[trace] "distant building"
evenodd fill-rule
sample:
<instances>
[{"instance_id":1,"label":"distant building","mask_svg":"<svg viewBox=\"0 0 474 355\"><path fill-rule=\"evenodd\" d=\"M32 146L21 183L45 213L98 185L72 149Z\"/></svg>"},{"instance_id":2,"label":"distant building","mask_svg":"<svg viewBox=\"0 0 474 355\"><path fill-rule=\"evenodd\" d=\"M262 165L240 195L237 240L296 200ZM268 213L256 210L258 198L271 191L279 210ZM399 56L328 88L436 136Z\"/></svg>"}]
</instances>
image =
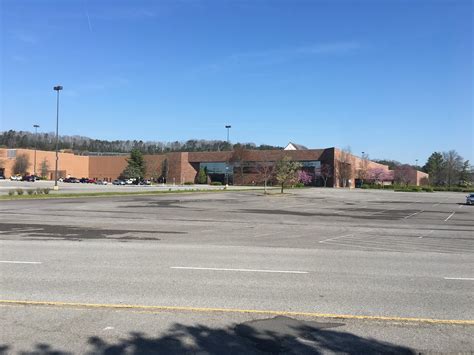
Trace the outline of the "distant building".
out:
<instances>
[{"instance_id":1,"label":"distant building","mask_svg":"<svg viewBox=\"0 0 474 355\"><path fill-rule=\"evenodd\" d=\"M289 142L287 146L283 149L286 150L308 150L308 148L302 145Z\"/></svg>"},{"instance_id":2,"label":"distant building","mask_svg":"<svg viewBox=\"0 0 474 355\"><path fill-rule=\"evenodd\" d=\"M239 153L231 151L197 152L175 152L152 155L144 155L147 168L146 178L181 184L188 182L194 182L200 169L205 169L211 181L227 182L238 185L262 184L262 166L275 164L278 160L286 156L302 164L302 169L314 177L312 185L317 186L323 186L325 179L328 187L355 187L369 181L367 172L372 169L381 169L386 172L385 176L393 176L387 165L380 164L351 155L344 154L338 148L310 149L290 142L285 150L245 150ZM59 156L59 177L65 177L72 176L78 178L84 177L111 181L118 178L127 165L127 156L84 156L61 152ZM2 149L0 151L0 173L7 178L13 174L12 169L16 157L21 154L27 155L30 163L29 174L34 171L33 165L34 150L28 149ZM47 179L54 179L55 151L37 151L37 173L41 172L41 166L44 160L49 168L46 175ZM428 174L413 169L413 175L409 183L418 185L427 180ZM162 176L163 170L167 170L167 176ZM164 163L168 168L163 169ZM322 178L323 173L327 179Z\"/></svg>"}]
</instances>

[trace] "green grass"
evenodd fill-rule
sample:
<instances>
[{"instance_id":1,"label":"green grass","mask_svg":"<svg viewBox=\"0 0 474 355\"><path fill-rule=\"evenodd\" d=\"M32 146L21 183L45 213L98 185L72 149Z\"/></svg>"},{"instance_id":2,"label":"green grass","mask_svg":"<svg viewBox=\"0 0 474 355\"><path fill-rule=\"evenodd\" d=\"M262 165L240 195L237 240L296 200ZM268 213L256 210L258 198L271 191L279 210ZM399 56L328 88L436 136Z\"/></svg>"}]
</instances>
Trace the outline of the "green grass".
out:
<instances>
[{"instance_id":1,"label":"green grass","mask_svg":"<svg viewBox=\"0 0 474 355\"><path fill-rule=\"evenodd\" d=\"M207 190L203 189L171 190L159 191L147 191L125 192L115 191L117 192L100 192L68 193L56 193L33 195L0 195L0 200L12 200L45 199L75 198L90 197L107 197L122 196L145 195L175 194L178 193L207 193L230 192L239 192L248 191L263 190L263 186L262 188L248 189L212 189Z\"/></svg>"}]
</instances>

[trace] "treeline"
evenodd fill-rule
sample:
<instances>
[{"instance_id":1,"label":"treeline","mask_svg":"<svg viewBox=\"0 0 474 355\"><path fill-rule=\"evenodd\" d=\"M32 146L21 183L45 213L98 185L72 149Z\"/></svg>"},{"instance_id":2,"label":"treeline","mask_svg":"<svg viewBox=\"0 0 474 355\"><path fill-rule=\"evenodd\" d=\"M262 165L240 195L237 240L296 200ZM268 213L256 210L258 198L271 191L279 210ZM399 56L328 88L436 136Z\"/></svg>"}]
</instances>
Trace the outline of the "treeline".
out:
<instances>
[{"instance_id":1,"label":"treeline","mask_svg":"<svg viewBox=\"0 0 474 355\"><path fill-rule=\"evenodd\" d=\"M59 150L70 150L78 154L99 153L130 153L134 148L145 154L154 154L170 152L188 151L192 152L197 151L213 151L232 150L234 145L221 140L202 140L193 139L185 141L163 142L156 141L126 140L115 140L113 141L94 139L82 136L71 136L63 135L59 137ZM33 132L25 131L20 131L8 130L0 133L0 147L15 148L35 148L35 143L38 150L54 151L56 147L55 133L38 133L36 136ZM257 145L253 143L237 143L236 146L242 146L248 149L270 150L279 149L283 149L282 147L267 145Z\"/></svg>"},{"instance_id":2,"label":"treeline","mask_svg":"<svg viewBox=\"0 0 474 355\"><path fill-rule=\"evenodd\" d=\"M430 175L430 183L435 186L455 186L453 185L465 186L472 185L474 172L473 168L470 164L469 160L465 160L454 149L446 152L433 152L422 169L422 170Z\"/></svg>"},{"instance_id":3,"label":"treeline","mask_svg":"<svg viewBox=\"0 0 474 355\"><path fill-rule=\"evenodd\" d=\"M389 166L389 169L396 171L408 166L429 174L429 178L431 186L466 186L472 184L474 177L474 170L469 160L464 160L464 158L454 150L451 150L446 152L435 152L431 154L427 161L423 166L419 166L404 164L394 160L373 160L376 162Z\"/></svg>"}]
</instances>

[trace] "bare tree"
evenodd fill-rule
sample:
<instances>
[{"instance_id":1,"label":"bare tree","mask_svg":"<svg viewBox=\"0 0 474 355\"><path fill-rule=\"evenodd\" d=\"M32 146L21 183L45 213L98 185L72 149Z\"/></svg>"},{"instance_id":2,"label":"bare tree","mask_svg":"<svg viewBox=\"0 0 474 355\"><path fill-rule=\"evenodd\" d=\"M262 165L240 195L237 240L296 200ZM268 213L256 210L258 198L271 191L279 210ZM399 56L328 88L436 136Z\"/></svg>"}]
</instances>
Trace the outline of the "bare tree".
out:
<instances>
[{"instance_id":1,"label":"bare tree","mask_svg":"<svg viewBox=\"0 0 474 355\"><path fill-rule=\"evenodd\" d=\"M275 163L269 160L269 158L267 154L266 153L262 153L262 157L261 161L258 162L256 167L259 180L264 182L264 191L265 195L267 193L267 189L268 181L273 177L275 170Z\"/></svg>"},{"instance_id":2,"label":"bare tree","mask_svg":"<svg viewBox=\"0 0 474 355\"><path fill-rule=\"evenodd\" d=\"M336 163L337 175L343 187L347 187L348 182L352 179L352 175L353 157L351 153L350 147L345 147L347 148L342 149Z\"/></svg>"},{"instance_id":3,"label":"bare tree","mask_svg":"<svg viewBox=\"0 0 474 355\"><path fill-rule=\"evenodd\" d=\"M365 154L362 154L357 173L358 178L361 180L362 184L364 183L368 176L368 172L369 158L368 154L364 153Z\"/></svg>"},{"instance_id":4,"label":"bare tree","mask_svg":"<svg viewBox=\"0 0 474 355\"><path fill-rule=\"evenodd\" d=\"M163 183L167 183L168 179L169 171L169 165L168 160L166 157L163 161L162 165L161 178L161 179Z\"/></svg>"},{"instance_id":5,"label":"bare tree","mask_svg":"<svg viewBox=\"0 0 474 355\"><path fill-rule=\"evenodd\" d=\"M281 186L281 193L285 192L284 191L284 186L297 181L298 176L297 175L298 170L302 167L301 163L294 161L288 156L285 156L278 161L277 160L276 168L275 177L277 181Z\"/></svg>"},{"instance_id":6,"label":"bare tree","mask_svg":"<svg viewBox=\"0 0 474 355\"><path fill-rule=\"evenodd\" d=\"M414 170L411 166L407 164L403 164L396 167L394 171L394 181L399 184L404 185L408 185L411 181L411 174L412 176Z\"/></svg>"},{"instance_id":7,"label":"bare tree","mask_svg":"<svg viewBox=\"0 0 474 355\"><path fill-rule=\"evenodd\" d=\"M329 178L333 177L333 170L331 166L331 165L324 163L323 165L322 163L320 170L317 174L318 177L319 175L322 179L324 184L324 187L327 187L327 182Z\"/></svg>"},{"instance_id":8,"label":"bare tree","mask_svg":"<svg viewBox=\"0 0 474 355\"><path fill-rule=\"evenodd\" d=\"M463 159L455 150L451 150L447 152L443 152L443 157L445 164L445 169L446 182L448 186L452 186L456 182L458 181L460 173L462 169L463 165Z\"/></svg>"},{"instance_id":9,"label":"bare tree","mask_svg":"<svg viewBox=\"0 0 474 355\"><path fill-rule=\"evenodd\" d=\"M49 164L46 158L44 158L41 163L40 166L40 172L41 176L43 179L46 178L49 170Z\"/></svg>"},{"instance_id":10,"label":"bare tree","mask_svg":"<svg viewBox=\"0 0 474 355\"><path fill-rule=\"evenodd\" d=\"M243 184L244 182L244 170L245 164L247 159L248 151L244 145L237 144L233 146L235 147L234 148L229 162L231 163L239 169L240 181L241 179L240 183Z\"/></svg>"},{"instance_id":11,"label":"bare tree","mask_svg":"<svg viewBox=\"0 0 474 355\"><path fill-rule=\"evenodd\" d=\"M12 168L14 174L25 175L27 172L30 164L28 155L24 154L18 154L16 158Z\"/></svg>"}]
</instances>

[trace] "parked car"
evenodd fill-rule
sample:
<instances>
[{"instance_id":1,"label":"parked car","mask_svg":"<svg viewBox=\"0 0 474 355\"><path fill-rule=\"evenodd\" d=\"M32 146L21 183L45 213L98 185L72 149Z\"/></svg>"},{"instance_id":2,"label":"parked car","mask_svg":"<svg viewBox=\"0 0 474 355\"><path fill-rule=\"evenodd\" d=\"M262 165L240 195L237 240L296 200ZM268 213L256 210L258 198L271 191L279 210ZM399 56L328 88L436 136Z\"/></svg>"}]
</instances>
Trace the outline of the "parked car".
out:
<instances>
[{"instance_id":1,"label":"parked car","mask_svg":"<svg viewBox=\"0 0 474 355\"><path fill-rule=\"evenodd\" d=\"M125 182L127 185L132 185L134 183L135 179L126 179Z\"/></svg>"},{"instance_id":2,"label":"parked car","mask_svg":"<svg viewBox=\"0 0 474 355\"><path fill-rule=\"evenodd\" d=\"M80 181L79 179L80 183L88 183L89 179L87 178L83 178L85 177L81 178Z\"/></svg>"},{"instance_id":3,"label":"parked car","mask_svg":"<svg viewBox=\"0 0 474 355\"><path fill-rule=\"evenodd\" d=\"M35 175L26 175L22 177L23 182L24 181L31 182L36 182L34 181L39 180L39 177Z\"/></svg>"},{"instance_id":4,"label":"parked car","mask_svg":"<svg viewBox=\"0 0 474 355\"><path fill-rule=\"evenodd\" d=\"M115 180L111 183L114 185L125 185L125 181L118 179Z\"/></svg>"},{"instance_id":5,"label":"parked car","mask_svg":"<svg viewBox=\"0 0 474 355\"><path fill-rule=\"evenodd\" d=\"M474 204L474 193L470 193L470 194L466 196L466 203L467 205L471 205Z\"/></svg>"},{"instance_id":6,"label":"parked car","mask_svg":"<svg viewBox=\"0 0 474 355\"><path fill-rule=\"evenodd\" d=\"M11 181L20 181L22 180L22 176L20 175L12 175L10 178Z\"/></svg>"},{"instance_id":7,"label":"parked car","mask_svg":"<svg viewBox=\"0 0 474 355\"><path fill-rule=\"evenodd\" d=\"M95 184L96 182L96 180L94 179L88 179L87 183L91 184Z\"/></svg>"},{"instance_id":8,"label":"parked car","mask_svg":"<svg viewBox=\"0 0 474 355\"><path fill-rule=\"evenodd\" d=\"M5 178L5 176L1 175L0 176L0 180L4 180Z\"/></svg>"},{"instance_id":9,"label":"parked car","mask_svg":"<svg viewBox=\"0 0 474 355\"><path fill-rule=\"evenodd\" d=\"M97 180L96 183L98 185L107 185L108 183L107 181L103 180Z\"/></svg>"}]
</instances>

